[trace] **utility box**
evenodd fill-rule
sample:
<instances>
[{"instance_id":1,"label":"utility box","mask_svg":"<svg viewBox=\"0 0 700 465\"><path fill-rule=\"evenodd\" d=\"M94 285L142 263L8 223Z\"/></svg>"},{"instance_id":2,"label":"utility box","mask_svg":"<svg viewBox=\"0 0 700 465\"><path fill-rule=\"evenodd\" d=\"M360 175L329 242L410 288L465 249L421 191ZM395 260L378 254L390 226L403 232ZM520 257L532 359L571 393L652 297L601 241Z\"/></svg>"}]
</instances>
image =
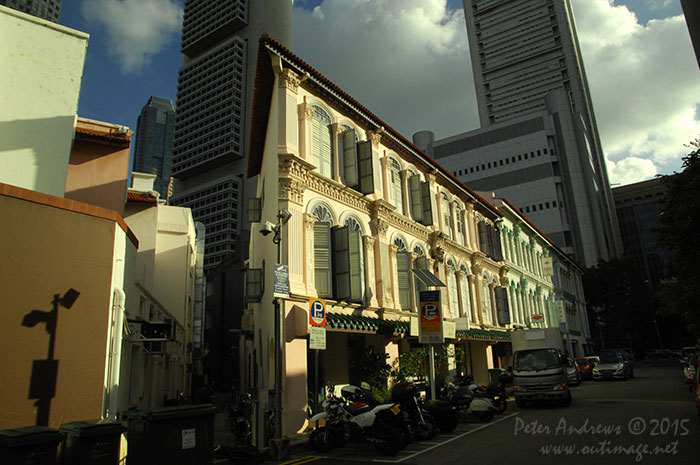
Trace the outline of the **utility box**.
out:
<instances>
[{"instance_id":1,"label":"utility box","mask_svg":"<svg viewBox=\"0 0 700 465\"><path fill-rule=\"evenodd\" d=\"M64 435L56 429L42 426L31 426L19 428L0 430L0 462L6 465L56 465L57 449L58 445L63 441Z\"/></svg>"},{"instance_id":2,"label":"utility box","mask_svg":"<svg viewBox=\"0 0 700 465\"><path fill-rule=\"evenodd\" d=\"M211 465L213 460L214 418L216 407L210 404L178 406L126 412L124 416L128 424L127 435L128 448L126 465Z\"/></svg>"},{"instance_id":3,"label":"utility box","mask_svg":"<svg viewBox=\"0 0 700 465\"><path fill-rule=\"evenodd\" d=\"M66 439L62 449L62 465L118 465L121 438L121 434L126 431L125 427L119 423L103 420L73 422L63 425L58 429L66 435Z\"/></svg>"}]
</instances>

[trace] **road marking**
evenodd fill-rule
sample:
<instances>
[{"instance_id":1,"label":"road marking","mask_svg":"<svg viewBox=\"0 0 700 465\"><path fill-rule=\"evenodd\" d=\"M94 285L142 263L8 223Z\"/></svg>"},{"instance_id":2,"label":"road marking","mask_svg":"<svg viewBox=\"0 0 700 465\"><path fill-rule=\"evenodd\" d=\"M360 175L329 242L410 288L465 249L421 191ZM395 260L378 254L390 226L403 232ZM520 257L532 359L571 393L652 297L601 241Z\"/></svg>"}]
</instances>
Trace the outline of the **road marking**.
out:
<instances>
[{"instance_id":1,"label":"road marking","mask_svg":"<svg viewBox=\"0 0 700 465\"><path fill-rule=\"evenodd\" d=\"M664 400L640 399L632 399L614 398L616 399L608 398L609 399L601 398L595 399L587 399L582 402L603 403L648 403L659 404L682 405L688 405L688 401Z\"/></svg>"},{"instance_id":2,"label":"road marking","mask_svg":"<svg viewBox=\"0 0 700 465\"><path fill-rule=\"evenodd\" d=\"M504 417L499 419L495 421L490 422L461 434L448 439L437 444L429 447L397 460L377 459L373 459L374 462L393 463L400 463L406 460L417 456L458 439L503 421L520 414L517 412Z\"/></svg>"},{"instance_id":3,"label":"road marking","mask_svg":"<svg viewBox=\"0 0 700 465\"><path fill-rule=\"evenodd\" d=\"M321 459L323 457L309 456L305 456L307 457L303 457L286 462L285 462L279 465L299 465L307 463Z\"/></svg>"}]
</instances>

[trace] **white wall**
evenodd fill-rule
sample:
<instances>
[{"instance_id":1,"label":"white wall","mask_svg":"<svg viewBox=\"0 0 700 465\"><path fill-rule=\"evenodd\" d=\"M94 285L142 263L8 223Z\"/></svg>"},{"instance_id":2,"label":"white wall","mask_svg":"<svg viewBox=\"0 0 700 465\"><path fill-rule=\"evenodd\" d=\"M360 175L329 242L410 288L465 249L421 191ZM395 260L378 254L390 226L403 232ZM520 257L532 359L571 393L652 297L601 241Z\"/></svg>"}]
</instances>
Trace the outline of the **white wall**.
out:
<instances>
[{"instance_id":1,"label":"white wall","mask_svg":"<svg viewBox=\"0 0 700 465\"><path fill-rule=\"evenodd\" d=\"M0 182L6 183L57 196L64 197L67 170L74 131L82 75L89 35L72 29L0 6L0 106Z\"/></svg>"}]
</instances>

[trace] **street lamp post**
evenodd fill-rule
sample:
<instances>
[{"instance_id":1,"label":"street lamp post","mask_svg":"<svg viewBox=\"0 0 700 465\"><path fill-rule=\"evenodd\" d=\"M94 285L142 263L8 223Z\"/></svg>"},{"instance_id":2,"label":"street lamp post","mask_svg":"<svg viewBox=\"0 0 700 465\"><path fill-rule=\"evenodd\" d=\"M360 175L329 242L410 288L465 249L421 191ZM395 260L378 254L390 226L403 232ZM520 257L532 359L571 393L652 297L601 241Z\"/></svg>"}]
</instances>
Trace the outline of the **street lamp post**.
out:
<instances>
[{"instance_id":1,"label":"street lamp post","mask_svg":"<svg viewBox=\"0 0 700 465\"><path fill-rule=\"evenodd\" d=\"M273 301L274 311L274 333L275 355L275 385L274 389L275 395L274 415L275 421L275 439L282 439L282 379L283 375L282 360L283 355L282 312L282 306L278 297L274 297ZM277 247L277 264L281 262L281 227L288 222L291 217L291 213L286 209L281 209L277 215L277 223L273 225L269 223L267 231L271 229L274 234L272 241ZM265 230L260 230L264 234Z\"/></svg>"}]
</instances>

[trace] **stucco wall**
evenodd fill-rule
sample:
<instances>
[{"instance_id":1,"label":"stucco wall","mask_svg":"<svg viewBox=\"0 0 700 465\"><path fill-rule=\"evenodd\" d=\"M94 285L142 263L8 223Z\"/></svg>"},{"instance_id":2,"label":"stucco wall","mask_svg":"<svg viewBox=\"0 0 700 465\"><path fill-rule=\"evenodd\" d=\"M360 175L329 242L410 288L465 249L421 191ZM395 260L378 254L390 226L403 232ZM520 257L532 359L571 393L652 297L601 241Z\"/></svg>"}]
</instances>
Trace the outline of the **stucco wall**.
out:
<instances>
[{"instance_id":1,"label":"stucco wall","mask_svg":"<svg viewBox=\"0 0 700 465\"><path fill-rule=\"evenodd\" d=\"M74 132L74 127L88 38L86 34L0 6L0 67L3 77L0 81L0 166L0 182L6 183L58 196L63 196L68 163Z\"/></svg>"},{"instance_id":2,"label":"stucco wall","mask_svg":"<svg viewBox=\"0 0 700 465\"><path fill-rule=\"evenodd\" d=\"M28 398L33 360L47 359L49 339L44 322L28 328L22 325L23 319L31 310L50 311L54 294L63 295L70 287L81 293L70 309L59 307L54 358L59 361L56 394L51 403L49 426L56 427L66 422L99 418L102 411L110 305L113 279L122 279L113 273L115 237L124 236L123 230L113 221L0 194L0 209L3 213L3 227L0 233L0 293L4 296L3 309L4 323L0 329L0 370L4 381L0 385L0 429L36 424L35 400ZM124 247L134 248L128 239Z\"/></svg>"}]
</instances>

